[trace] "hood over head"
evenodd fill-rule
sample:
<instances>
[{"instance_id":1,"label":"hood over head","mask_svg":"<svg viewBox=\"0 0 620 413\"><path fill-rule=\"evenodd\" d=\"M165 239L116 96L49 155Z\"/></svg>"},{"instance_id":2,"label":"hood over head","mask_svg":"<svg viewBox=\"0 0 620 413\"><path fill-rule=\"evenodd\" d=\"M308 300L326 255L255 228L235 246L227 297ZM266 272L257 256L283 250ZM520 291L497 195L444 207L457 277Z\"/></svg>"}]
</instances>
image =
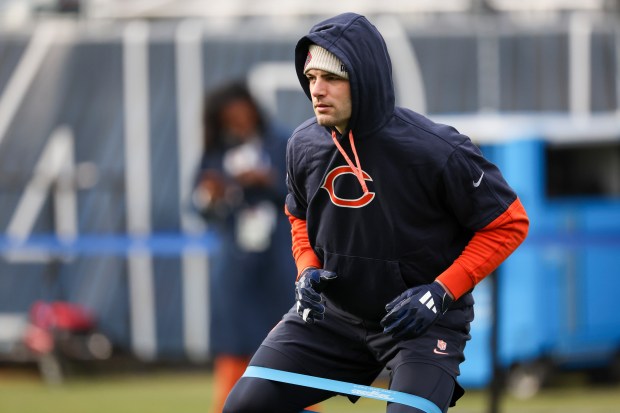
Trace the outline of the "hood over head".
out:
<instances>
[{"instance_id":1,"label":"hood over head","mask_svg":"<svg viewBox=\"0 0 620 413\"><path fill-rule=\"evenodd\" d=\"M395 102L391 62L385 42L378 30L363 16L353 13L344 13L323 21L313 26L308 34L300 39L295 50L295 65L298 78L305 93L311 99L308 80L303 72L310 44L316 44L334 54L344 64L349 75L352 103L352 114L349 126L357 138L371 134L383 126L393 114Z\"/></svg>"}]
</instances>

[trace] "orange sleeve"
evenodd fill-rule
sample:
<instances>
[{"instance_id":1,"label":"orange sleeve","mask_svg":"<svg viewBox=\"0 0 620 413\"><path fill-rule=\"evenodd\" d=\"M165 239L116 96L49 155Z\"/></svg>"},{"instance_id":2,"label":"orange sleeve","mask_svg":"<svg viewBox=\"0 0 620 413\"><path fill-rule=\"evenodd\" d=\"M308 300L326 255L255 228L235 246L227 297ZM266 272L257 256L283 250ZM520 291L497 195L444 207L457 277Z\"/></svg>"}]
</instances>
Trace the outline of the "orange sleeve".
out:
<instances>
[{"instance_id":1,"label":"orange sleeve","mask_svg":"<svg viewBox=\"0 0 620 413\"><path fill-rule=\"evenodd\" d=\"M307 229L306 221L292 215L285 206L285 212L291 224L292 246L292 251L298 272L298 277L305 268L310 267L322 268L322 263L316 255L310 244Z\"/></svg>"},{"instance_id":2,"label":"orange sleeve","mask_svg":"<svg viewBox=\"0 0 620 413\"><path fill-rule=\"evenodd\" d=\"M525 210L518 197L506 211L485 227L475 233L461 254L450 267L437 277L438 281L446 287L456 300L472 288L500 265L523 241L528 233L529 221Z\"/></svg>"}]
</instances>

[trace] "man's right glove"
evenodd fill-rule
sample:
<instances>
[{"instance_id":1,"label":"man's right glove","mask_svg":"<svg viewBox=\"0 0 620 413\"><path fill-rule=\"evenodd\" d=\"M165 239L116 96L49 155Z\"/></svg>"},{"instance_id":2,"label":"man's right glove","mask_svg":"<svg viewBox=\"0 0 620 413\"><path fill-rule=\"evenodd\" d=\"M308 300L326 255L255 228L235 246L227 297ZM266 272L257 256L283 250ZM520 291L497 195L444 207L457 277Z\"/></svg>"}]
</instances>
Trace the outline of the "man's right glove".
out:
<instances>
[{"instance_id":1,"label":"man's right glove","mask_svg":"<svg viewBox=\"0 0 620 413\"><path fill-rule=\"evenodd\" d=\"M296 308L298 313L306 323L310 324L317 320L321 320L324 318L325 306L321 304L322 298L320 294L323 290L326 283L336 278L337 274L326 270L309 267L304 270L295 284Z\"/></svg>"},{"instance_id":2,"label":"man's right glove","mask_svg":"<svg viewBox=\"0 0 620 413\"><path fill-rule=\"evenodd\" d=\"M394 338L399 339L415 338L424 334L449 308L453 301L442 286L437 281L430 284L410 288L386 305L387 314L381 321L385 333L392 334Z\"/></svg>"}]
</instances>

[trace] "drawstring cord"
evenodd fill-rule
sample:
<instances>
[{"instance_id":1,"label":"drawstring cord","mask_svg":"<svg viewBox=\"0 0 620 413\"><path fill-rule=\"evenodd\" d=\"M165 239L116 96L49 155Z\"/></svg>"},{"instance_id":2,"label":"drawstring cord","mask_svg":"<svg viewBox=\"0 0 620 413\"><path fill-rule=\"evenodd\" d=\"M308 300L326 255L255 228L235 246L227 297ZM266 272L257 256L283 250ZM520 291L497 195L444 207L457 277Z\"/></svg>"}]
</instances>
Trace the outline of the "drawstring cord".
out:
<instances>
[{"instance_id":1,"label":"drawstring cord","mask_svg":"<svg viewBox=\"0 0 620 413\"><path fill-rule=\"evenodd\" d=\"M349 131L349 140L356 163L355 166L338 141L337 136L335 131L332 131L332 138L339 151L345 159L347 163L358 180L361 186L364 193L365 194L369 192L365 181L363 175L363 173L359 159L355 146L352 131Z\"/></svg>"}]
</instances>

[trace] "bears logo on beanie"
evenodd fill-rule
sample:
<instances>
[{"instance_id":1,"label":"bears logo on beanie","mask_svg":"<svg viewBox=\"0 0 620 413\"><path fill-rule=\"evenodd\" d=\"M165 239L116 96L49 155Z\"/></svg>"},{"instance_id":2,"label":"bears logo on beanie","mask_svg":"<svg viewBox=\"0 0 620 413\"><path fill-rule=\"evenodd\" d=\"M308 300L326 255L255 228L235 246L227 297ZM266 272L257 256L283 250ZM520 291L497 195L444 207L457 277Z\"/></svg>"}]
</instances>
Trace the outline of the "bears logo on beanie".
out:
<instances>
[{"instance_id":1,"label":"bears logo on beanie","mask_svg":"<svg viewBox=\"0 0 620 413\"><path fill-rule=\"evenodd\" d=\"M308 53L304 67L304 73L311 69L318 69L335 74L348 80L349 76L345 66L340 59L337 58L334 54L323 48L315 44L309 46Z\"/></svg>"}]
</instances>

